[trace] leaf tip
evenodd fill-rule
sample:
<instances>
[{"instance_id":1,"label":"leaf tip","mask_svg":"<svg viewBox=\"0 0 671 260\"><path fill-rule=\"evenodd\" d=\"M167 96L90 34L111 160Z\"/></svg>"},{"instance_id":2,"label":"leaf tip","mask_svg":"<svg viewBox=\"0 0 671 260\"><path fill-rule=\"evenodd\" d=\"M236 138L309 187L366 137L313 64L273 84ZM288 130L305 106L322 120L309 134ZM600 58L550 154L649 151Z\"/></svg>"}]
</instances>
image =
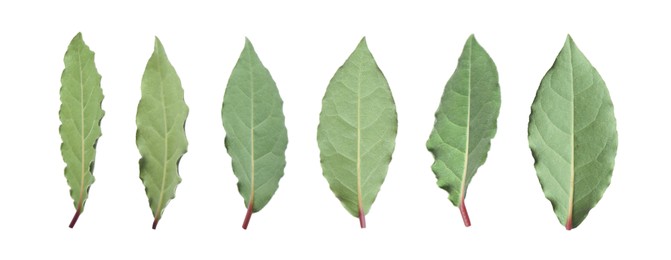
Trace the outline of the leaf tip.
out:
<instances>
[{"instance_id":1,"label":"leaf tip","mask_svg":"<svg viewBox=\"0 0 671 260\"><path fill-rule=\"evenodd\" d=\"M366 36L363 36L359 43L359 47L360 46L368 47L367 46Z\"/></svg>"},{"instance_id":2,"label":"leaf tip","mask_svg":"<svg viewBox=\"0 0 671 260\"><path fill-rule=\"evenodd\" d=\"M251 42L248 37L245 37L245 42L244 49L252 49L253 51L253 46Z\"/></svg>"},{"instance_id":3,"label":"leaf tip","mask_svg":"<svg viewBox=\"0 0 671 260\"><path fill-rule=\"evenodd\" d=\"M360 41L356 47L354 53L359 52L366 53L370 53L370 51L367 45L367 41L365 35Z\"/></svg>"},{"instance_id":4,"label":"leaf tip","mask_svg":"<svg viewBox=\"0 0 671 260\"><path fill-rule=\"evenodd\" d=\"M573 39L570 34L567 34L567 35L566 39L565 44L569 46L575 46L575 43Z\"/></svg>"},{"instance_id":5,"label":"leaf tip","mask_svg":"<svg viewBox=\"0 0 671 260\"><path fill-rule=\"evenodd\" d=\"M78 32L72 39L70 43L71 47L72 46L75 44L84 44L83 37L81 32Z\"/></svg>"},{"instance_id":6,"label":"leaf tip","mask_svg":"<svg viewBox=\"0 0 671 260\"><path fill-rule=\"evenodd\" d=\"M470 34L470 35L467 40L466 44L469 45L474 45L472 44L479 45L474 35L475 34Z\"/></svg>"},{"instance_id":7,"label":"leaf tip","mask_svg":"<svg viewBox=\"0 0 671 260\"><path fill-rule=\"evenodd\" d=\"M156 50L160 48L162 48L162 44L160 40L156 35L155 37L154 46L155 50Z\"/></svg>"}]
</instances>

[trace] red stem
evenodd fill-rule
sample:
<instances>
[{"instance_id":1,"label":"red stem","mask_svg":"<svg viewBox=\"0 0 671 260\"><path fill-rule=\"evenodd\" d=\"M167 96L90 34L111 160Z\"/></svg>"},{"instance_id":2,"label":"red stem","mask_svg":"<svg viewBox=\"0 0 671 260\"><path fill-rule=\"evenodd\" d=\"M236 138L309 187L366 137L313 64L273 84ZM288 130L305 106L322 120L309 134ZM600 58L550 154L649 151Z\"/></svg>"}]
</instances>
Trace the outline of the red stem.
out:
<instances>
[{"instance_id":1,"label":"red stem","mask_svg":"<svg viewBox=\"0 0 671 260\"><path fill-rule=\"evenodd\" d=\"M78 208L69 225L69 228L73 228L75 225L81 213L81 212L80 208Z\"/></svg>"},{"instance_id":2,"label":"red stem","mask_svg":"<svg viewBox=\"0 0 671 260\"><path fill-rule=\"evenodd\" d=\"M565 229L569 231L572 230L573 227L572 222L572 218L568 218L567 222L565 227L567 228Z\"/></svg>"},{"instance_id":3,"label":"red stem","mask_svg":"<svg viewBox=\"0 0 671 260\"><path fill-rule=\"evenodd\" d=\"M464 224L466 227L470 227L471 225L470 219L465 205L463 197L462 197L459 208L461 212L462 217Z\"/></svg>"},{"instance_id":4,"label":"red stem","mask_svg":"<svg viewBox=\"0 0 671 260\"><path fill-rule=\"evenodd\" d=\"M362 229L366 228L366 225L365 216L364 212L362 208L359 208L359 218L360 226Z\"/></svg>"},{"instance_id":5,"label":"red stem","mask_svg":"<svg viewBox=\"0 0 671 260\"><path fill-rule=\"evenodd\" d=\"M153 220L152 229L153 229L155 230L159 221L159 218L155 218L154 222Z\"/></svg>"},{"instance_id":6,"label":"red stem","mask_svg":"<svg viewBox=\"0 0 671 260\"><path fill-rule=\"evenodd\" d=\"M250 221L253 211L253 200L250 200L250 202L247 208L247 212L244 219L242 226L242 228L246 230Z\"/></svg>"}]
</instances>

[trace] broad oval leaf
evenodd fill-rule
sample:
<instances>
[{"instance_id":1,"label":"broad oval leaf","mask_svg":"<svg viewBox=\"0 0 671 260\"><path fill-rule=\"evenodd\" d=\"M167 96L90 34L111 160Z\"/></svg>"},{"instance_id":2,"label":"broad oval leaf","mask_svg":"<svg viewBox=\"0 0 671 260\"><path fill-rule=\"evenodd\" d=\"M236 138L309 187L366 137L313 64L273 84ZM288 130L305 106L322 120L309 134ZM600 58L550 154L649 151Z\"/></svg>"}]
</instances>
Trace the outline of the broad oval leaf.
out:
<instances>
[{"instance_id":1,"label":"broad oval leaf","mask_svg":"<svg viewBox=\"0 0 671 260\"><path fill-rule=\"evenodd\" d=\"M63 159L67 165L65 169L65 176L71 189L70 194L74 202L76 212L69 226L73 228L84 208L90 187L94 180L93 172L97 141L101 134L100 123L104 113L101 107L103 96L102 90L100 85L101 79L94 62L94 54L84 42L80 32L72 39L64 58L65 68L62 73L60 95L61 103L59 115L62 124L59 129L62 140L61 151Z\"/></svg>"},{"instance_id":2,"label":"broad oval leaf","mask_svg":"<svg viewBox=\"0 0 671 260\"><path fill-rule=\"evenodd\" d=\"M490 145L491 139L495 136L497 128L497 119L501 102L497 70L493 61L487 53L478 43L472 34L467 40L455 71L447 83L437 113L434 128L427 143L427 148L433 153L435 161L431 167L436 176L438 186L448 191L450 201L459 208L465 225L470 227L470 220L464 202L468 186L477 170L486 160Z\"/></svg>"},{"instance_id":3,"label":"broad oval leaf","mask_svg":"<svg viewBox=\"0 0 671 260\"><path fill-rule=\"evenodd\" d=\"M247 228L252 213L261 210L269 201L277 189L285 167L285 152L288 140L282 107L283 103L276 85L269 72L263 65L256 53L250 41L246 39L244 48L230 76L225 93L221 112L223 125L227 134L225 140L225 144L232 161L233 170L238 179L238 189L248 209L243 224L243 229Z\"/></svg>"},{"instance_id":4,"label":"broad oval leaf","mask_svg":"<svg viewBox=\"0 0 671 260\"><path fill-rule=\"evenodd\" d=\"M553 66L542 80L531 109L529 125L529 144L534 158L537 175L546 197L551 203L560 222L569 230L578 226L600 199L610 183L617 146L617 133L612 101L603 79L575 44L569 35Z\"/></svg>"},{"instance_id":5,"label":"broad oval leaf","mask_svg":"<svg viewBox=\"0 0 671 260\"><path fill-rule=\"evenodd\" d=\"M142 96L138 106L136 122L137 126L136 140L138 148L142 157L139 162L140 168L140 177L143 182L145 189L154 218L152 227L154 230L162 216L163 211L171 199L175 197L176 186L182 181L178 171L178 165L181 158L186 152L188 144L184 128L189 109L184 100L184 95L180 80L175 70L169 61L161 42L156 37L153 53L148 62L143 76L141 88Z\"/></svg>"},{"instance_id":6,"label":"broad oval leaf","mask_svg":"<svg viewBox=\"0 0 671 260\"><path fill-rule=\"evenodd\" d=\"M397 114L391 91L383 74L378 67L363 38L354 51L331 79L322 102L322 108L318 130L318 140L323 174L329 183L331 189L347 210L354 216L359 218L361 227L365 229L365 218L385 178L394 148L397 129Z\"/></svg>"}]
</instances>

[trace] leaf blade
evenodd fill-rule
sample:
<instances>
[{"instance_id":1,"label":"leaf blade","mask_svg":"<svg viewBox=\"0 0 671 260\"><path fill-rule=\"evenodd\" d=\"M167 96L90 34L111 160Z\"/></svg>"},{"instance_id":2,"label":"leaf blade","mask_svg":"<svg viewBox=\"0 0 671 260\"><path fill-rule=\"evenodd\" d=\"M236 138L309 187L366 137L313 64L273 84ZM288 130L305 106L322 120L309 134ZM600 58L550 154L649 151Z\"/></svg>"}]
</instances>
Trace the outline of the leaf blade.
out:
<instances>
[{"instance_id":1,"label":"leaf blade","mask_svg":"<svg viewBox=\"0 0 671 260\"><path fill-rule=\"evenodd\" d=\"M139 162L140 168L140 177L143 182L145 189L154 218L152 228L155 229L169 201L175 197L176 187L181 181L178 169L180 158L186 153L188 145L184 127L189 110L184 100L184 95L180 80L174 68L169 61L163 46L158 38L155 38L154 51L147 64L142 80L141 88L142 96L138 106L136 120L137 127L136 140L138 149L142 157Z\"/></svg>"},{"instance_id":2,"label":"leaf blade","mask_svg":"<svg viewBox=\"0 0 671 260\"><path fill-rule=\"evenodd\" d=\"M96 152L96 145L101 133L100 125L104 112L100 106L104 97L100 85L101 77L96 68L94 60L95 55L84 42L82 34L78 33L71 41L64 58L65 67L62 74L60 94L61 104L59 112L59 117L61 124L59 131L62 140L61 153L66 166L64 173L71 190L70 194L73 200L76 212L69 226L73 228L84 208L90 187L95 180L93 170Z\"/></svg>"},{"instance_id":3,"label":"leaf blade","mask_svg":"<svg viewBox=\"0 0 671 260\"><path fill-rule=\"evenodd\" d=\"M365 227L365 217L374 201L385 178L394 148L397 129L397 116L392 93L384 76L377 65L367 45L364 37L354 51L339 69L331 80L324 96L318 129L318 140L322 169L331 189L349 213L359 218L361 227Z\"/></svg>"},{"instance_id":4,"label":"leaf blade","mask_svg":"<svg viewBox=\"0 0 671 260\"><path fill-rule=\"evenodd\" d=\"M284 174L284 168L286 164L285 153L288 141L287 131L282 110L283 103L276 85L270 73L263 65L250 41L246 38L244 47L228 81L222 106L222 123L227 134L225 141L226 148L231 159L234 173L238 179L238 189L248 209L242 228L246 229L252 214L262 209L270 200L279 186L279 181Z\"/></svg>"},{"instance_id":5,"label":"leaf blade","mask_svg":"<svg viewBox=\"0 0 671 260\"><path fill-rule=\"evenodd\" d=\"M427 149L433 154L435 159L432 170L436 176L438 186L446 190L449 194L449 200L460 209L465 226L470 226L470 220L464 202L468 185L479 168L486 160L491 143L491 139L495 136L497 127L497 120L501 103L497 69L492 59L477 41L472 34L466 42L454 73L447 82L439 107L436 112L436 120L431 134L427 143Z\"/></svg>"},{"instance_id":6,"label":"leaf blade","mask_svg":"<svg viewBox=\"0 0 671 260\"><path fill-rule=\"evenodd\" d=\"M529 144L535 160L535 166L538 178L546 197L551 203L559 221L569 230L581 224L589 212L598 202L609 185L612 174L617 147L617 133L613 107L608 90L601 76L577 47L571 37L567 36L565 43L555 62L542 80L532 106L529 124Z\"/></svg>"}]
</instances>

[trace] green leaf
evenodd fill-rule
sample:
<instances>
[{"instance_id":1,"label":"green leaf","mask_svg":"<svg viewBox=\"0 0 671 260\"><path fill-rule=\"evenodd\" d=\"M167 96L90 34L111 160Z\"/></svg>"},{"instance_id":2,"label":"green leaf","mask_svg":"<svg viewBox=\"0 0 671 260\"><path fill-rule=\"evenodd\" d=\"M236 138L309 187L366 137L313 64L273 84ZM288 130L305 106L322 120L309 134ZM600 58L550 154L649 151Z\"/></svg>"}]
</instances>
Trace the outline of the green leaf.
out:
<instances>
[{"instance_id":1,"label":"green leaf","mask_svg":"<svg viewBox=\"0 0 671 260\"><path fill-rule=\"evenodd\" d=\"M436 119L434 128L427 143L427 148L433 153L435 161L431 167L436 176L438 186L448 191L450 202L459 208L465 225L470 227L470 220L464 202L468 186L477 170L486 160L490 145L491 139L495 136L497 128L497 119L501 102L497 70L493 61L487 53L478 43L472 34L467 40L455 71L447 83L438 109L435 115Z\"/></svg>"},{"instance_id":2,"label":"green leaf","mask_svg":"<svg viewBox=\"0 0 671 260\"><path fill-rule=\"evenodd\" d=\"M223 125L227 134L225 144L232 161L233 170L238 179L238 189L248 209L243 224L243 229L247 228L252 213L261 210L269 201L277 189L285 167L285 152L288 140L282 109L283 102L275 83L269 72L263 65L256 53L250 41L246 39L244 48L232 72L226 89L221 113Z\"/></svg>"},{"instance_id":3,"label":"green leaf","mask_svg":"<svg viewBox=\"0 0 671 260\"><path fill-rule=\"evenodd\" d=\"M62 123L59 130L62 139L61 152L64 160L67 165L65 169L65 176L71 189L70 194L74 202L76 212L69 226L73 228L84 208L85 202L88 197L89 189L94 180L93 172L97 141L101 134L100 123L104 113L101 107L103 96L102 90L100 86L101 78L95 66L94 59L94 54L84 42L80 32L72 39L64 58L65 68L62 73L60 95L61 103L59 116Z\"/></svg>"},{"instance_id":4,"label":"green leaf","mask_svg":"<svg viewBox=\"0 0 671 260\"><path fill-rule=\"evenodd\" d=\"M578 226L600 199L610 183L617 146L617 134L612 102L605 84L600 75L574 43L569 35L552 68L546 74L541 83L532 106L529 124L529 144L535 159L535 168L545 196L549 199L560 222L569 230Z\"/></svg>"},{"instance_id":5,"label":"green leaf","mask_svg":"<svg viewBox=\"0 0 671 260\"><path fill-rule=\"evenodd\" d=\"M331 79L322 102L322 108L318 130L318 140L323 174L329 183L331 189L350 214L359 218L361 227L365 229L365 217L376 197L387 173L387 169L394 149L397 130L397 115L391 91L383 74L378 67L363 38L354 51Z\"/></svg>"},{"instance_id":6,"label":"green leaf","mask_svg":"<svg viewBox=\"0 0 671 260\"><path fill-rule=\"evenodd\" d=\"M176 186L182 181L178 171L178 165L181 158L186 152L188 144L184 128L189 109L184 100L184 95L180 80L175 70L169 61L161 42L156 37L153 53L148 62L143 76L141 88L142 96L138 106L136 122L137 126L136 143L142 157L139 162L140 166L140 177L144 184L154 218L152 228L155 229L169 201L175 197Z\"/></svg>"}]
</instances>

